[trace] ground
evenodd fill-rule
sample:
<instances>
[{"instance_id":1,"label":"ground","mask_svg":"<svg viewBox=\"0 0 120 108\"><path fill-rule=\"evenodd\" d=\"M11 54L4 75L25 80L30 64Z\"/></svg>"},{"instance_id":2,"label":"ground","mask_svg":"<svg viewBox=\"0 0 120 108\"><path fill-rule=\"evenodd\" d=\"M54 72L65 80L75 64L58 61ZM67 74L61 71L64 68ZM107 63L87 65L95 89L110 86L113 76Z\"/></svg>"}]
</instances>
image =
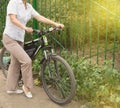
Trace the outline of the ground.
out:
<instances>
[{"instance_id":1,"label":"ground","mask_svg":"<svg viewBox=\"0 0 120 108\"><path fill-rule=\"evenodd\" d=\"M15 95L16 94L12 95L8 95L6 92L5 87L6 83L6 79L3 76L2 72L0 70L0 108L80 108L80 103L78 102L72 101L71 103L61 106L56 104L51 101L45 93L42 87L38 87L34 86L33 90L32 88L33 97L32 99L28 99L23 95L25 94Z\"/></svg>"}]
</instances>

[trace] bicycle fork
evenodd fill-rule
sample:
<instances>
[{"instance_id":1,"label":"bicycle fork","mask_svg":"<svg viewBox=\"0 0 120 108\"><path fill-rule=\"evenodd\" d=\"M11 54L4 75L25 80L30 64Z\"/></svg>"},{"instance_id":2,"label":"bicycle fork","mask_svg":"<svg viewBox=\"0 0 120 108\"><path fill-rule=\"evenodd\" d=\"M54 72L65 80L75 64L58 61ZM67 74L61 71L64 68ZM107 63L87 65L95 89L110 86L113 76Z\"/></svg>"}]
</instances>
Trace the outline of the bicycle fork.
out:
<instances>
[{"instance_id":1,"label":"bicycle fork","mask_svg":"<svg viewBox=\"0 0 120 108\"><path fill-rule=\"evenodd\" d=\"M48 50L44 50L44 55L47 62L48 70L49 77L52 77L50 78L55 80L56 78L53 77L57 77L57 79L60 79L60 74L58 68L59 68L56 60L52 58L51 59L52 55L56 55L55 54L53 49L49 49L52 51L49 52ZM56 74L56 76L55 76L52 74ZM54 67L54 71L53 68L52 67ZM52 60L52 61L51 62L51 60Z\"/></svg>"},{"instance_id":2,"label":"bicycle fork","mask_svg":"<svg viewBox=\"0 0 120 108\"><path fill-rule=\"evenodd\" d=\"M47 50L42 51L44 52L45 59L47 60L49 55L50 55L54 54L54 50L52 48L51 51Z\"/></svg>"}]
</instances>

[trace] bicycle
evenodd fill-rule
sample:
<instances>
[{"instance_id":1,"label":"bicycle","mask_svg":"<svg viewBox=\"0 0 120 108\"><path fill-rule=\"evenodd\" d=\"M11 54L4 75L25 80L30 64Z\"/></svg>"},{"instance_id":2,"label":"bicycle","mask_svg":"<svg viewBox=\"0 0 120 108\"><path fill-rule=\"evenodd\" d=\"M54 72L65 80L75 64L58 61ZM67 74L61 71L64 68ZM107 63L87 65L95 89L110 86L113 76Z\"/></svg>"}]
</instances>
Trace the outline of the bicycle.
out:
<instances>
[{"instance_id":1,"label":"bicycle","mask_svg":"<svg viewBox=\"0 0 120 108\"><path fill-rule=\"evenodd\" d=\"M40 50L42 50L44 57L40 60L41 70L39 78L41 78L43 86L44 89L49 98L54 102L61 105L70 102L73 98L75 94L76 87L75 86L75 80L73 72L71 68L67 62L60 56L54 53L54 51L53 47L48 44L47 35L48 34L54 31L59 30L61 29L57 28L52 28L52 27L47 30L36 30L32 31L38 36L38 38L31 41L29 41L24 44L24 48L25 50L32 60L35 60L36 55L38 54ZM7 51L5 47L3 47L1 51L0 58L0 65L3 73L6 78L7 76L7 70L9 66L10 62L10 55L8 51ZM20 78L21 80L21 76L20 74ZM39 46L38 44L39 42Z\"/></svg>"}]
</instances>

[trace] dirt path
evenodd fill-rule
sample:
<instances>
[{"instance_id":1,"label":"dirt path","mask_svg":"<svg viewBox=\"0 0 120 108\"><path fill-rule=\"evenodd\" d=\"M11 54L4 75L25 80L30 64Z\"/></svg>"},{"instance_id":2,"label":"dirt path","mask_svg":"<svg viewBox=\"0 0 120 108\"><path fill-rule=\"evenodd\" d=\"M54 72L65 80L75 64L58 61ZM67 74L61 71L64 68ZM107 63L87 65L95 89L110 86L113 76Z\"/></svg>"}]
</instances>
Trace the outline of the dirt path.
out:
<instances>
[{"instance_id":1,"label":"dirt path","mask_svg":"<svg viewBox=\"0 0 120 108\"><path fill-rule=\"evenodd\" d=\"M73 101L70 103L66 105L62 106L60 106L52 102L45 93L42 87L34 87L32 91L34 97L32 99L28 99L23 95L25 94L17 95L8 95L5 90L5 85L6 81L3 76L1 70L0 73L0 108L80 108L80 103L75 102Z\"/></svg>"}]
</instances>

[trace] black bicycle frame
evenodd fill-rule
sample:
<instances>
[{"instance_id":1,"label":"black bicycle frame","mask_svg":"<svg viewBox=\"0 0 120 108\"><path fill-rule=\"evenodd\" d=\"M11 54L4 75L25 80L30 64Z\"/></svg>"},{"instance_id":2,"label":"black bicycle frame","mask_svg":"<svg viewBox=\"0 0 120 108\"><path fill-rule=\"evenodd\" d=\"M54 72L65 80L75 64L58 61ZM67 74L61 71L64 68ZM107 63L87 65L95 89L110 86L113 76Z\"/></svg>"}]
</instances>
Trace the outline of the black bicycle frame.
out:
<instances>
[{"instance_id":1,"label":"black bicycle frame","mask_svg":"<svg viewBox=\"0 0 120 108\"><path fill-rule=\"evenodd\" d=\"M43 50L46 60L47 58L47 54L46 50L51 50L52 54L54 52L51 46L47 44L46 46L44 39L43 40L43 36L40 37L31 41L25 43L24 45L24 49L28 55L29 55L32 60L33 60L41 48ZM47 38L47 37L46 36L46 38Z\"/></svg>"},{"instance_id":2,"label":"black bicycle frame","mask_svg":"<svg viewBox=\"0 0 120 108\"><path fill-rule=\"evenodd\" d=\"M53 53L54 53L54 52L51 46L48 45L47 36L45 35L55 30L60 30L60 28L51 28L53 27L49 28L49 29L44 31L38 30L33 30L33 32L37 34L38 38L28 42L24 44L24 49L30 57L32 60L33 60L36 55L41 48L43 49L46 60L47 58L47 50L52 50L49 52Z\"/></svg>"},{"instance_id":3,"label":"black bicycle frame","mask_svg":"<svg viewBox=\"0 0 120 108\"><path fill-rule=\"evenodd\" d=\"M24 49L28 55L29 55L31 59L35 59L34 58L38 52L42 47L40 38L33 40L25 43L24 45Z\"/></svg>"}]
</instances>

